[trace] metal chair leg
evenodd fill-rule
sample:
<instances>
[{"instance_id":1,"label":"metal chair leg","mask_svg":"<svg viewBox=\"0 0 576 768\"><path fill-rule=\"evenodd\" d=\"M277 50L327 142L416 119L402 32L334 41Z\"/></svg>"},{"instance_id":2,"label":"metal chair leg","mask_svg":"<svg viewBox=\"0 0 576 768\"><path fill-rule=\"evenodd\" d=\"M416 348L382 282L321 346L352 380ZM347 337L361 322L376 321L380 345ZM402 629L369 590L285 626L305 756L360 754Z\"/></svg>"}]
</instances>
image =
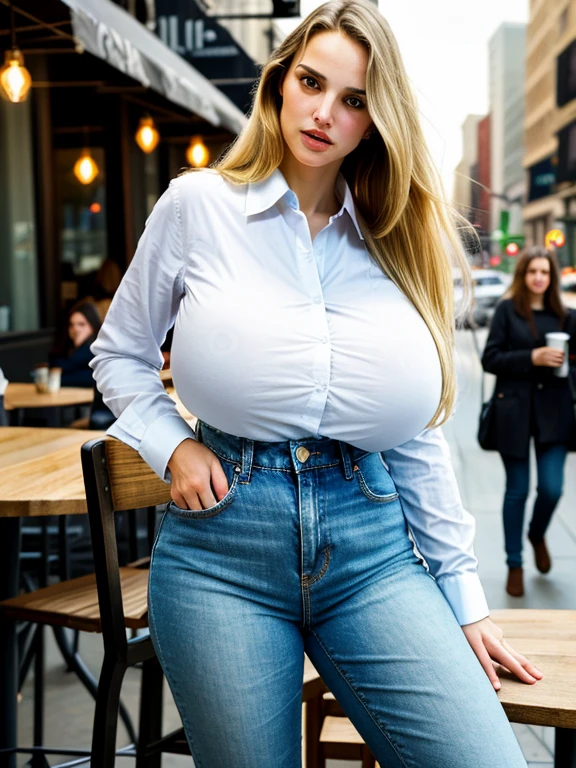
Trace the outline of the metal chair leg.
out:
<instances>
[{"instance_id":1,"label":"metal chair leg","mask_svg":"<svg viewBox=\"0 0 576 768\"><path fill-rule=\"evenodd\" d=\"M140 707L139 738L137 744L136 768L161 768L162 752L148 753L148 745L160 739L162 735L163 691L163 673L157 657L153 657L144 661L142 665L142 677Z\"/></svg>"},{"instance_id":2,"label":"metal chair leg","mask_svg":"<svg viewBox=\"0 0 576 768\"><path fill-rule=\"evenodd\" d=\"M96 702L93 731L91 768L114 768L115 758L115 747L120 699L120 692L126 668L126 664L116 663L108 664L105 659L101 671Z\"/></svg>"},{"instance_id":3,"label":"metal chair leg","mask_svg":"<svg viewBox=\"0 0 576 768\"><path fill-rule=\"evenodd\" d=\"M79 653L72 650L69 646L63 627L53 627L54 635L60 650L69 670L75 673L76 675L92 696L97 700L99 683L94 677ZM120 700L119 707L119 714L128 734L129 739L131 743L136 743L137 739L136 733L133 722L124 704ZM77 647L77 643L73 644Z\"/></svg>"}]
</instances>

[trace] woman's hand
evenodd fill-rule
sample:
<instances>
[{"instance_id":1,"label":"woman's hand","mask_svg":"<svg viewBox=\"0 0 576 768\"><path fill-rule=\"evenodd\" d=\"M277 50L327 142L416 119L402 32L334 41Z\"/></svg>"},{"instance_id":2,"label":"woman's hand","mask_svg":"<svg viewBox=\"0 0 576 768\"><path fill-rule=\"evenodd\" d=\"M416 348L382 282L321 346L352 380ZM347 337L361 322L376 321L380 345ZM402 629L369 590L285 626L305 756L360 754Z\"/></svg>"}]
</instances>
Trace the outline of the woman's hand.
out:
<instances>
[{"instance_id":1,"label":"woman's hand","mask_svg":"<svg viewBox=\"0 0 576 768\"><path fill-rule=\"evenodd\" d=\"M171 493L173 501L179 508L199 511L213 506L225 496L228 491L228 481L217 456L206 446L191 439L185 439L175 450L168 462L168 466L172 475Z\"/></svg>"},{"instance_id":2,"label":"woman's hand","mask_svg":"<svg viewBox=\"0 0 576 768\"><path fill-rule=\"evenodd\" d=\"M532 362L534 366L559 367L562 365L564 358L564 351L544 346L533 349L531 353Z\"/></svg>"},{"instance_id":3,"label":"woman's hand","mask_svg":"<svg viewBox=\"0 0 576 768\"><path fill-rule=\"evenodd\" d=\"M491 618L487 617L479 621L462 626L463 631L471 647L481 663L495 690L499 690L501 686L493 664L494 661L501 665L525 683L532 684L541 679L543 675L530 661L510 647L503 638L503 630L492 622Z\"/></svg>"}]
</instances>

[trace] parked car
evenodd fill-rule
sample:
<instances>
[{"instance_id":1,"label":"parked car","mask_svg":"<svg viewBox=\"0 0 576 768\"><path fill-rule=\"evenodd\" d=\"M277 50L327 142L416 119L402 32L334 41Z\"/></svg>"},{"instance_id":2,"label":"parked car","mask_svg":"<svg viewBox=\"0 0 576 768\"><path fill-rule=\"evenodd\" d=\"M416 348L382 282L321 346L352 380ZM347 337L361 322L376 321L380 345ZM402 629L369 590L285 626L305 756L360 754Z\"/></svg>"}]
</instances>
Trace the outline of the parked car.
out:
<instances>
[{"instance_id":1,"label":"parked car","mask_svg":"<svg viewBox=\"0 0 576 768\"><path fill-rule=\"evenodd\" d=\"M561 276L561 290L563 303L567 306L573 309L576 309L576 272L570 272Z\"/></svg>"},{"instance_id":2,"label":"parked car","mask_svg":"<svg viewBox=\"0 0 576 768\"><path fill-rule=\"evenodd\" d=\"M473 287L473 294L471 312L473 325L483 327L488 325L492 317L496 305L510 286L512 275L495 270L485 269L476 269L471 272ZM461 275L455 274L454 279L454 296L456 309L462 298L462 282ZM464 319L464 327L471 327L470 319Z\"/></svg>"}]
</instances>

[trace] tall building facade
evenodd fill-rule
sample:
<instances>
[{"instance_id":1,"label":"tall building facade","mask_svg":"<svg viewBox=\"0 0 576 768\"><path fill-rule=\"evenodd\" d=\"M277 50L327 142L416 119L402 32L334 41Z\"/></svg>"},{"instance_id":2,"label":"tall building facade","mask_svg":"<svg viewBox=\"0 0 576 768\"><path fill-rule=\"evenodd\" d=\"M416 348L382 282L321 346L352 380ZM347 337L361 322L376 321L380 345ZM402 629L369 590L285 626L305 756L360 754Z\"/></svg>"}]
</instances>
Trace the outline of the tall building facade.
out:
<instances>
[{"instance_id":1,"label":"tall building facade","mask_svg":"<svg viewBox=\"0 0 576 768\"><path fill-rule=\"evenodd\" d=\"M524 165L528 173L528 200L523 212L528 243L543 244L547 231L557 228L564 229L567 244L557 252L562 265L576 264L576 7L574 0L532 0L527 36L525 148Z\"/></svg>"},{"instance_id":2,"label":"tall building facade","mask_svg":"<svg viewBox=\"0 0 576 768\"><path fill-rule=\"evenodd\" d=\"M462 125L462 156L454 175L454 184L453 201L459 212L474 223L475 213L475 180L478 157L478 125L482 119L482 115L468 115Z\"/></svg>"},{"instance_id":3,"label":"tall building facade","mask_svg":"<svg viewBox=\"0 0 576 768\"><path fill-rule=\"evenodd\" d=\"M510 211L510 233L518 234L522 225L521 214L525 191L525 172L523 168L524 146L524 97L526 38L526 24L505 22L499 27L489 41L489 86L491 150L490 172L492 196L491 209L492 227L498 228L501 210Z\"/></svg>"}]
</instances>

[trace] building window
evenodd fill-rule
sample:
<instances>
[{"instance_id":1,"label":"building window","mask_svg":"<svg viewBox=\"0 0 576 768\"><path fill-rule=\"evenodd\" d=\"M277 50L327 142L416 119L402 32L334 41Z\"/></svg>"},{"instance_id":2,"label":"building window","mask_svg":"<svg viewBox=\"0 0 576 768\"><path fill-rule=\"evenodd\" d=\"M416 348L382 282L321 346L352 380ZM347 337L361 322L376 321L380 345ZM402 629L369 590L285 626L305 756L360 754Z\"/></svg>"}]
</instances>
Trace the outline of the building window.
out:
<instances>
[{"instance_id":1,"label":"building window","mask_svg":"<svg viewBox=\"0 0 576 768\"><path fill-rule=\"evenodd\" d=\"M576 98L576 40L573 40L571 44L558 56L557 63L557 106L560 107Z\"/></svg>"}]
</instances>

